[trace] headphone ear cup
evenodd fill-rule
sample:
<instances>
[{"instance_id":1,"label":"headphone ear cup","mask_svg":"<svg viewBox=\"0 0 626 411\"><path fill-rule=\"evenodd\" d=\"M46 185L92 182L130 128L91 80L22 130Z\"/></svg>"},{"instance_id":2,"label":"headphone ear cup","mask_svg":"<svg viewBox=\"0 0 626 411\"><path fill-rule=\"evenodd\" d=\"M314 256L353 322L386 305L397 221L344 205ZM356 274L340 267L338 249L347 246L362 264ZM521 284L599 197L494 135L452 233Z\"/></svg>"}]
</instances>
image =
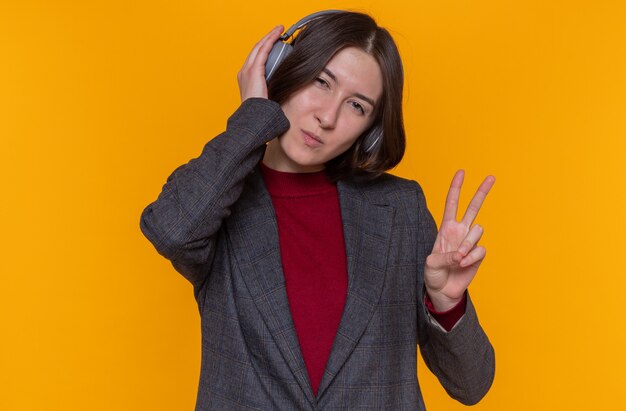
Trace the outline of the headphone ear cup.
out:
<instances>
[{"instance_id":1,"label":"headphone ear cup","mask_svg":"<svg viewBox=\"0 0 626 411\"><path fill-rule=\"evenodd\" d=\"M363 138L362 146L365 152L370 153L374 151L382 142L383 135L383 131L380 126L376 126L368 131L366 135Z\"/></svg>"},{"instance_id":2,"label":"headphone ear cup","mask_svg":"<svg viewBox=\"0 0 626 411\"><path fill-rule=\"evenodd\" d=\"M273 46L268 56L265 67L265 77L268 81L278 67L285 59L291 52L294 49L291 45L279 40Z\"/></svg>"}]
</instances>

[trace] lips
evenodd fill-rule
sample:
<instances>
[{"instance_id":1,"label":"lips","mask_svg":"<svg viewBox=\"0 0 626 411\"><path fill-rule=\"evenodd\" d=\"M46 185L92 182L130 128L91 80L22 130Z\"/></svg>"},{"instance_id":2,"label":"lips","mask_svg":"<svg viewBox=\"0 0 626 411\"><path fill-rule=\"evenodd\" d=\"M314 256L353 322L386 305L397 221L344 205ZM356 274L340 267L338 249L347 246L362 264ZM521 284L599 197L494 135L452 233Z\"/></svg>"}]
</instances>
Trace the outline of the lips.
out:
<instances>
[{"instance_id":1,"label":"lips","mask_svg":"<svg viewBox=\"0 0 626 411\"><path fill-rule=\"evenodd\" d=\"M304 130L301 130L302 132L303 137L305 145L306 145L313 148L318 147L324 144L320 137L314 134Z\"/></svg>"}]
</instances>

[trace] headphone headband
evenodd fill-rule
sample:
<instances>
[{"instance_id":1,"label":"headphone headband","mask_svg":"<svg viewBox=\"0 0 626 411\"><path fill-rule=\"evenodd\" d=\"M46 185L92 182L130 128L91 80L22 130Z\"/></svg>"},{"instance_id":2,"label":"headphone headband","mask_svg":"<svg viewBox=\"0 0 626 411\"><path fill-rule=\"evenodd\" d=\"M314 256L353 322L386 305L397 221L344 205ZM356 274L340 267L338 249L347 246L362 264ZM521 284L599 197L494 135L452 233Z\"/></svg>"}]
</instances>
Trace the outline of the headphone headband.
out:
<instances>
[{"instance_id":1,"label":"headphone headband","mask_svg":"<svg viewBox=\"0 0 626 411\"><path fill-rule=\"evenodd\" d=\"M271 76L280 63L284 60L291 51L293 47L287 41L294 35L296 31L307 25L308 23L325 15L333 14L341 11L339 10L324 10L309 15L301 19L289 28L279 39L274 45L267 58L265 74L266 80L269 80Z\"/></svg>"},{"instance_id":2,"label":"headphone headband","mask_svg":"<svg viewBox=\"0 0 626 411\"><path fill-rule=\"evenodd\" d=\"M288 39L293 36L295 32L303 27L312 21L317 19L325 15L333 14L341 11L337 10L330 9L332 10L325 10L314 13L307 16L301 19L290 27L279 39L283 41Z\"/></svg>"}]
</instances>

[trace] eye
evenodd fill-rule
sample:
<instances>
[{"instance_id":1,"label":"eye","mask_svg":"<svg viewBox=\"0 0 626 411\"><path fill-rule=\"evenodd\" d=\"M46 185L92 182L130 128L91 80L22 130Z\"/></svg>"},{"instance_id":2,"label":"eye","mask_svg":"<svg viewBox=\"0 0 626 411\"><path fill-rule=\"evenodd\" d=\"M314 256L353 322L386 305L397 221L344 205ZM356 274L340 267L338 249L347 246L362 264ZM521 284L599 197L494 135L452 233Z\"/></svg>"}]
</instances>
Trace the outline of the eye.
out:
<instances>
[{"instance_id":1,"label":"eye","mask_svg":"<svg viewBox=\"0 0 626 411\"><path fill-rule=\"evenodd\" d=\"M350 103L353 109L355 110L362 115L363 115L366 113L364 108L362 105L355 101L350 102Z\"/></svg>"},{"instance_id":2,"label":"eye","mask_svg":"<svg viewBox=\"0 0 626 411\"><path fill-rule=\"evenodd\" d=\"M324 79L321 77L317 77L315 80L316 83L322 87L327 88L329 87L329 83Z\"/></svg>"}]
</instances>

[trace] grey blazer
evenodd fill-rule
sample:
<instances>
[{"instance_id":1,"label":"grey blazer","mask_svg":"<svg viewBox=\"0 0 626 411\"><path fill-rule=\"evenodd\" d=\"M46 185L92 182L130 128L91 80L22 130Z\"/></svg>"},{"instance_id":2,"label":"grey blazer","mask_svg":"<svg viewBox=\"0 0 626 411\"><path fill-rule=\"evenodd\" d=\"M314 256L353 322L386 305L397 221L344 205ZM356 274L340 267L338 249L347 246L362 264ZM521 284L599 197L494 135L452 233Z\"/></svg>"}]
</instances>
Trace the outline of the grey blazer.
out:
<instances>
[{"instance_id":1,"label":"grey blazer","mask_svg":"<svg viewBox=\"0 0 626 411\"><path fill-rule=\"evenodd\" d=\"M290 124L278 104L265 99L248 99L229 119L226 131L207 143L199 157L176 169L169 178L157 200L144 210L140 224L142 231L160 253L171 261L175 268L193 284L201 318L202 336L202 360L196 410L289 410L356 409L423 410L424 406L416 374L418 343L426 363L452 397L466 404L477 403L489 389L494 375L494 351L477 319L475 311L469 298L464 316L448 334L432 323L424 304L423 266L434 244L436 228L418 183L387 175L370 182L343 180L337 184L346 246L349 284L345 307L323 378L316 396L312 392L289 309L281 265L277 228L271 200L257 168L266 142L286 131Z\"/></svg>"}]
</instances>

